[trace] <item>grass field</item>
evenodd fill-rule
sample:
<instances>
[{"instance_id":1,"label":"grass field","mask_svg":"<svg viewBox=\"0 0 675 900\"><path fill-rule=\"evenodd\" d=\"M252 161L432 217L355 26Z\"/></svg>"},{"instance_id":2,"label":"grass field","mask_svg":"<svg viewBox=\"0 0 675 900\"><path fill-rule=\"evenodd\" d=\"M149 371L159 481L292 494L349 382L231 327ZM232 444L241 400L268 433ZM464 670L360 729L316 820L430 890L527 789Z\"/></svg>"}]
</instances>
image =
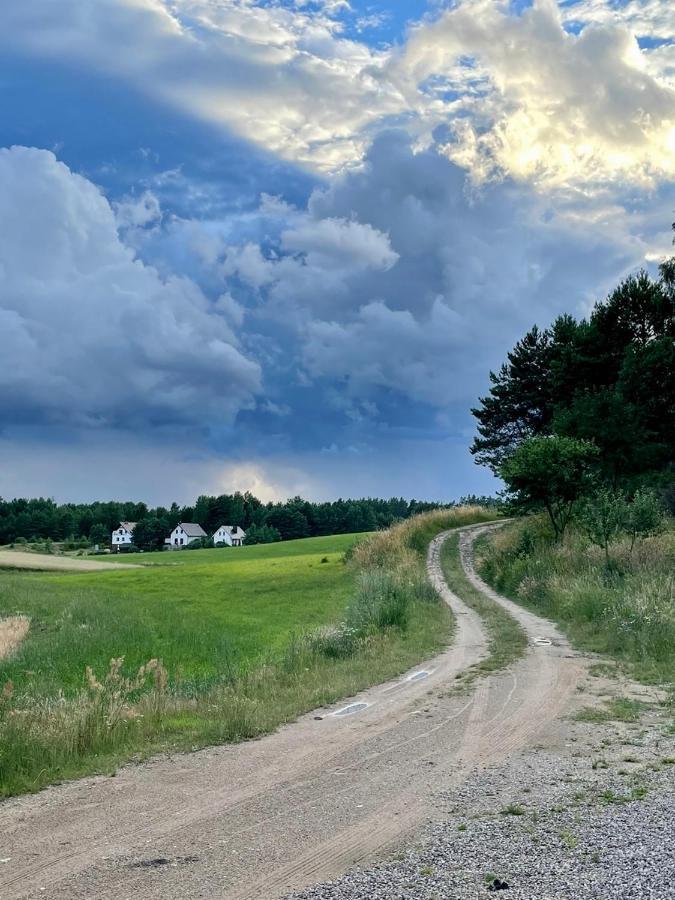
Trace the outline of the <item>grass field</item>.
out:
<instances>
[{"instance_id":1,"label":"grass field","mask_svg":"<svg viewBox=\"0 0 675 900\"><path fill-rule=\"evenodd\" d=\"M291 634L339 619L349 599L353 576L341 559L358 535L342 535L225 550L206 550L136 555L147 567L131 570L60 574L0 574L0 617L22 614L31 618L30 636L18 654L0 664L0 685L11 679L16 693L55 697L62 690L68 695L81 689L86 665L98 672L107 670L111 658L125 656L125 669L134 670L152 658L161 658L172 682L181 681L184 690L201 690L230 669L255 664L261 657L285 647Z\"/></svg>"},{"instance_id":2,"label":"grass field","mask_svg":"<svg viewBox=\"0 0 675 900\"><path fill-rule=\"evenodd\" d=\"M0 618L26 616L31 620L27 637L0 665L0 795L20 794L66 778L111 770L127 759L140 759L163 750L181 750L256 737L309 710L328 704L399 674L444 647L451 637L453 624L449 609L439 601L424 574L424 557L428 540L442 529L492 518L486 509L468 508L427 514L371 536L344 535L245 548L134 555L143 568L91 573L0 572Z\"/></svg>"}]
</instances>

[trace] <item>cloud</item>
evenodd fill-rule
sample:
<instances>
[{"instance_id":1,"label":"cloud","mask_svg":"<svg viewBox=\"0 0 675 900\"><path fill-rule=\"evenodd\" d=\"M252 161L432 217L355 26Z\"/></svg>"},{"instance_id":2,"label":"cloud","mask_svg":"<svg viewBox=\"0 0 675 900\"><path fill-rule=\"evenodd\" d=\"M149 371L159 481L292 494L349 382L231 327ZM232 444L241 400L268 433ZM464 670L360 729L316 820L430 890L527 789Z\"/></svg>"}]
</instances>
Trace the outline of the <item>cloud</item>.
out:
<instances>
[{"instance_id":1,"label":"cloud","mask_svg":"<svg viewBox=\"0 0 675 900\"><path fill-rule=\"evenodd\" d=\"M59 502L86 502L96 498L143 500L151 505L192 504L199 495L250 490L263 501L276 501L299 495L318 500L363 496L404 496L430 500L455 499L468 491L491 493L497 488L492 474L474 466L461 442L412 440L404 445L383 444L364 455L335 447L326 451L287 455L251 454L248 459L229 461L214 453L189 454L185 445L149 441L138 435L123 435L118 432L102 431L76 436L71 433L67 443L51 442L48 454L39 436L16 432L7 437L0 435L0 450L4 463L0 470L0 496L52 496Z\"/></svg>"},{"instance_id":2,"label":"cloud","mask_svg":"<svg viewBox=\"0 0 675 900\"><path fill-rule=\"evenodd\" d=\"M161 278L156 270L135 257L133 251L119 239L114 213L107 201L92 183L72 172L47 151L16 147L0 151L0 354L4 362L0 374L0 410L4 424L40 421L90 427L118 426L140 428L179 423L207 425L211 416L218 421L230 421L239 410L253 404L261 382L260 366L243 354L231 326L191 280L177 277Z\"/></svg>"},{"instance_id":3,"label":"cloud","mask_svg":"<svg viewBox=\"0 0 675 900\"><path fill-rule=\"evenodd\" d=\"M566 31L555 0L534 0L533 6L516 16L495 0L465 0L430 23L421 24L413 33L395 69L414 86L441 94L453 89L459 93L455 111L463 117L451 123L452 140L447 143L446 153L481 177L504 173L550 186L617 179L646 183L675 175L675 85L664 74L646 66L647 54L641 51L630 28L632 17L616 10L616 4L593 3L590 24L577 34ZM586 19L587 4L569 6L567 15ZM652 32L656 17L651 14L647 18Z\"/></svg>"},{"instance_id":4,"label":"cloud","mask_svg":"<svg viewBox=\"0 0 675 900\"><path fill-rule=\"evenodd\" d=\"M218 123L284 157L330 171L359 159L366 144L369 125L383 117L405 112L404 99L393 85L379 78L386 54L340 36L340 26L334 17L345 4L334 3L295 9L276 4L259 4L245 0L178 0L170 4L155 0L95 0L63 0L56 8L51 0L31 0L3 12L3 31L9 43L41 58L67 59L132 83L159 101L169 103L205 121Z\"/></svg>"},{"instance_id":5,"label":"cloud","mask_svg":"<svg viewBox=\"0 0 675 900\"><path fill-rule=\"evenodd\" d=\"M470 405L486 382L488 368L498 365L509 346L535 321L545 324L563 310L582 313L611 286L618 274L640 263L648 249L644 241L628 231L630 217L619 207L587 204L581 216L575 204L552 207L536 195L508 182L491 184L478 191L472 190L463 170L433 149L415 152L403 131L383 133L373 145L362 168L313 193L306 211L280 209L280 217L288 216L293 232L279 224L280 238L264 256L261 248L248 245L247 252L262 268L248 282L257 292L256 316L283 323L287 348L284 359L296 359L311 381L339 385L351 404L371 400L376 411L392 393L403 403L416 403L437 409Z\"/></svg>"},{"instance_id":6,"label":"cloud","mask_svg":"<svg viewBox=\"0 0 675 900\"><path fill-rule=\"evenodd\" d=\"M448 155L481 179L506 175L531 180L546 188L621 180L648 185L675 175L675 91L673 45L639 47L635 33L662 42L672 39L671 14L660 0L618 5L608 0L586 0L572 4L541 0L520 11L499 0L459 0L446 10L417 22L402 47L375 48L358 31L346 38L342 20L347 3L282 5L244 0L123 0L61 0L29 0L4 11L3 32L8 45L43 59L65 60L130 84L159 103L166 103L200 120L216 124L287 159L327 174L359 165L375 134L392 125L405 126L420 148L441 140Z\"/></svg>"}]
</instances>

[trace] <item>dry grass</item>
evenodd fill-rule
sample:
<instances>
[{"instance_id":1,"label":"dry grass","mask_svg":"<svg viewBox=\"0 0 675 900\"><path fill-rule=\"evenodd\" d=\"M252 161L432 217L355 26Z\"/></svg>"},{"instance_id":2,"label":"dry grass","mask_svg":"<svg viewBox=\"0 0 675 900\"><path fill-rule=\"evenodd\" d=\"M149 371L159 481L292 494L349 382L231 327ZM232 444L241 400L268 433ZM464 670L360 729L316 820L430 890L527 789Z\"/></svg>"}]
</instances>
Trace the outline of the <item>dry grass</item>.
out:
<instances>
[{"instance_id":1,"label":"dry grass","mask_svg":"<svg viewBox=\"0 0 675 900\"><path fill-rule=\"evenodd\" d=\"M355 546L352 558L355 564L362 570L370 570L383 567L390 568L417 569L432 538L444 530L471 524L489 521L495 518L494 512L478 506L466 506L445 510L434 510L411 518L395 525L386 531L378 532Z\"/></svg>"},{"instance_id":2,"label":"dry grass","mask_svg":"<svg viewBox=\"0 0 675 900\"><path fill-rule=\"evenodd\" d=\"M121 569L138 569L137 565L128 563L108 562L36 553L24 550L10 549L0 549L0 568L13 569L24 569L36 571L77 571L88 572Z\"/></svg>"},{"instance_id":3,"label":"dry grass","mask_svg":"<svg viewBox=\"0 0 675 900\"><path fill-rule=\"evenodd\" d=\"M21 642L25 637L29 629L30 621L28 617L23 615L16 616L0 619L0 659L7 657Z\"/></svg>"}]
</instances>

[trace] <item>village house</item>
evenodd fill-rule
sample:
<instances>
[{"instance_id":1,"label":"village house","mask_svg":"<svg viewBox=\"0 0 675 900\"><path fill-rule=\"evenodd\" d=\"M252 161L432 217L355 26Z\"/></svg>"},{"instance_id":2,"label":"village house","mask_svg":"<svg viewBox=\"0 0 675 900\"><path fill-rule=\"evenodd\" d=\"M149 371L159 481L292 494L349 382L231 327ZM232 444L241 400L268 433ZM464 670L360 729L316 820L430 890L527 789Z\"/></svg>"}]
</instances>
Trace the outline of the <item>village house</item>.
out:
<instances>
[{"instance_id":1,"label":"village house","mask_svg":"<svg viewBox=\"0 0 675 900\"><path fill-rule=\"evenodd\" d=\"M112 548L118 551L130 548L133 542L133 532L136 522L121 522L118 528L113 531L111 537Z\"/></svg>"},{"instance_id":2,"label":"village house","mask_svg":"<svg viewBox=\"0 0 675 900\"><path fill-rule=\"evenodd\" d=\"M173 530L170 535L165 541L165 544L169 545L171 549L179 549L207 536L205 532L198 523L179 523Z\"/></svg>"},{"instance_id":3,"label":"village house","mask_svg":"<svg viewBox=\"0 0 675 900\"><path fill-rule=\"evenodd\" d=\"M225 544L231 546L242 546L246 533L242 528L236 525L232 526L228 525L221 525L216 531L213 536L213 540L214 544Z\"/></svg>"}]
</instances>

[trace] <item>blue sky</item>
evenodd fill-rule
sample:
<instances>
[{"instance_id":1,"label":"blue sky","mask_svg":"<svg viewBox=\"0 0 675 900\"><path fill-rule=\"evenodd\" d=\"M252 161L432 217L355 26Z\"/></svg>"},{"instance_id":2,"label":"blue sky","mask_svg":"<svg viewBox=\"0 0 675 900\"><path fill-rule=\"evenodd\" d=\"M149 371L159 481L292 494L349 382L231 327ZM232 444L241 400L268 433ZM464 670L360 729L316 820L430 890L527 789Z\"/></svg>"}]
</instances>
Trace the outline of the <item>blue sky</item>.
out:
<instances>
[{"instance_id":1,"label":"blue sky","mask_svg":"<svg viewBox=\"0 0 675 900\"><path fill-rule=\"evenodd\" d=\"M582 315L628 271L656 264L669 250L675 168L675 12L667 0L577 0L415 2L202 0L26 0L6 13L0 50L0 344L5 364L0 378L0 496L47 494L62 500L119 497L188 501L201 492L253 489L267 499L301 492L315 498L370 494L446 499L496 488L493 479L471 461L472 407L514 341L535 322L545 325L563 310Z\"/></svg>"}]
</instances>

